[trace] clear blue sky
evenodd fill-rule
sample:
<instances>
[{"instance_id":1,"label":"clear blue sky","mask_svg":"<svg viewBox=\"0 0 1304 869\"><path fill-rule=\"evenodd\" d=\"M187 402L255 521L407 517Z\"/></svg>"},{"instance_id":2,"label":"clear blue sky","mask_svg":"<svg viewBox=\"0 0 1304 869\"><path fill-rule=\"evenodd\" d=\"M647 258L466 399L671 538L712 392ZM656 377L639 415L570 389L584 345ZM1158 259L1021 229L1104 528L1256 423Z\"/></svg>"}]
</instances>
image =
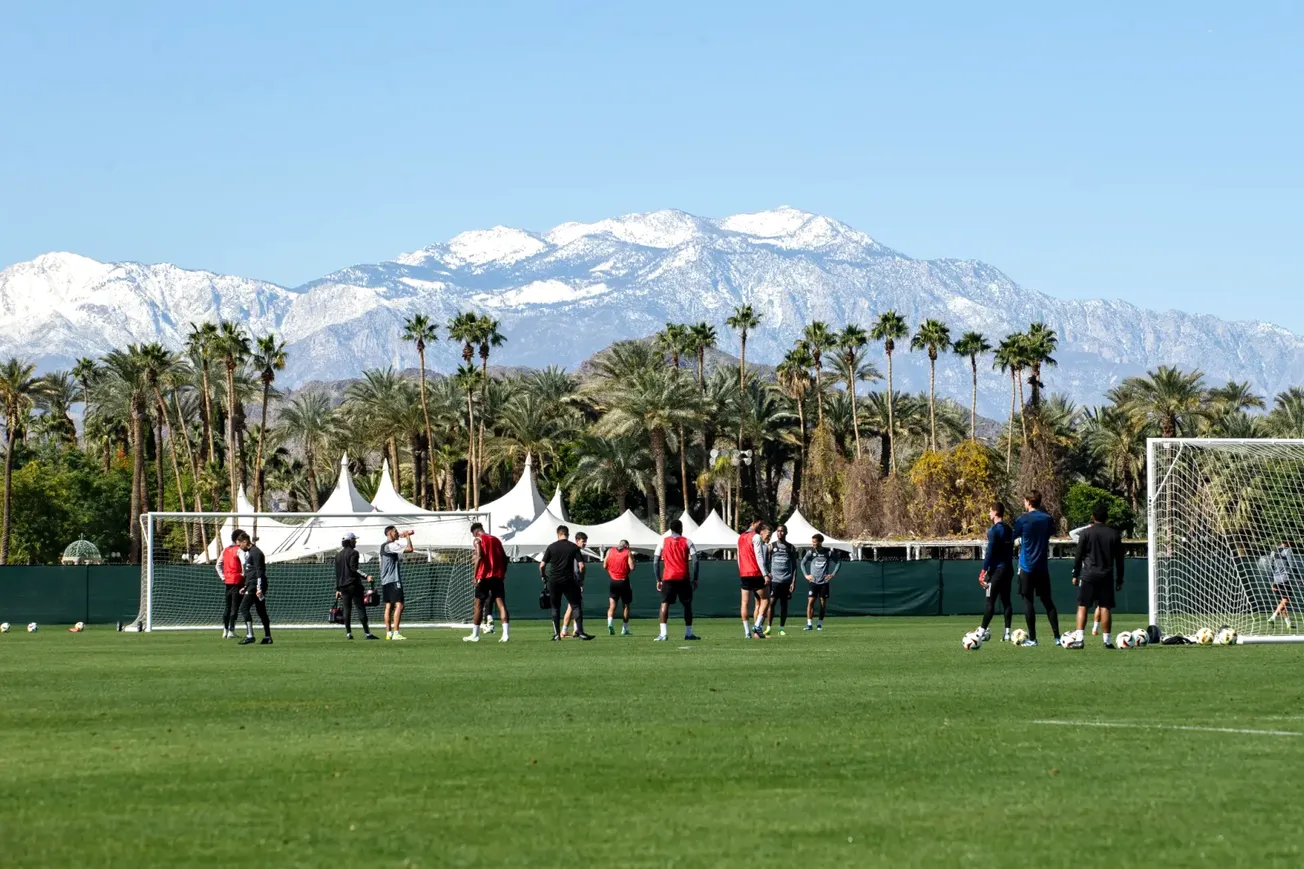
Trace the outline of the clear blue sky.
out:
<instances>
[{"instance_id":1,"label":"clear blue sky","mask_svg":"<svg viewBox=\"0 0 1304 869\"><path fill-rule=\"evenodd\" d=\"M59 249L108 260L166 261L297 284L347 264L384 259L471 228L502 224L535 228L669 206L712 217L788 204L839 218L910 255L982 258L1028 286L1066 297L1123 297L1150 306L1270 319L1304 333L1304 285L1297 256L1304 233L1304 2L852 2L425 2L385 3L54 2L7 4L0 33L0 266Z\"/></svg>"}]
</instances>

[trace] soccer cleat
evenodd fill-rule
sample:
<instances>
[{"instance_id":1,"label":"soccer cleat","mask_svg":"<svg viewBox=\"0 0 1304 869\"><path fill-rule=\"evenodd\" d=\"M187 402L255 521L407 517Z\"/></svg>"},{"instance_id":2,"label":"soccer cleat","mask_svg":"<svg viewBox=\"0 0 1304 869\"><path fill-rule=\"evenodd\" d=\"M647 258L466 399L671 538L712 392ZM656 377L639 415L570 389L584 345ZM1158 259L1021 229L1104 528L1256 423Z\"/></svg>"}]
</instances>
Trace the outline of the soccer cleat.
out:
<instances>
[{"instance_id":1,"label":"soccer cleat","mask_svg":"<svg viewBox=\"0 0 1304 869\"><path fill-rule=\"evenodd\" d=\"M467 635L462 638L464 642L479 642L479 635Z\"/></svg>"},{"instance_id":2,"label":"soccer cleat","mask_svg":"<svg viewBox=\"0 0 1304 869\"><path fill-rule=\"evenodd\" d=\"M587 633L576 634L576 638L577 638L583 641L590 641L596 638L595 636Z\"/></svg>"},{"instance_id":3,"label":"soccer cleat","mask_svg":"<svg viewBox=\"0 0 1304 869\"><path fill-rule=\"evenodd\" d=\"M501 643L505 643L509 642L509 637L505 635L499 639L500 644Z\"/></svg>"},{"instance_id":4,"label":"soccer cleat","mask_svg":"<svg viewBox=\"0 0 1304 869\"><path fill-rule=\"evenodd\" d=\"M391 639L395 641L401 641L407 639L400 633L396 631L392 633Z\"/></svg>"},{"instance_id":5,"label":"soccer cleat","mask_svg":"<svg viewBox=\"0 0 1304 869\"><path fill-rule=\"evenodd\" d=\"M368 632L364 636L364 640L378 640L379 638L375 635Z\"/></svg>"},{"instance_id":6,"label":"soccer cleat","mask_svg":"<svg viewBox=\"0 0 1304 869\"><path fill-rule=\"evenodd\" d=\"M391 640L392 638L392 632L387 630L385 634L385 639L387 640Z\"/></svg>"},{"instance_id":7,"label":"soccer cleat","mask_svg":"<svg viewBox=\"0 0 1304 869\"><path fill-rule=\"evenodd\" d=\"M989 629L985 628L980 628L979 633L982 641L985 642L990 641L991 637L991 633Z\"/></svg>"},{"instance_id":8,"label":"soccer cleat","mask_svg":"<svg viewBox=\"0 0 1304 869\"><path fill-rule=\"evenodd\" d=\"M561 639L565 639L570 637L568 636L570 636L566 630L563 630L559 635Z\"/></svg>"},{"instance_id":9,"label":"soccer cleat","mask_svg":"<svg viewBox=\"0 0 1304 869\"><path fill-rule=\"evenodd\" d=\"M702 639L700 636L693 634L688 635L683 638L687 641L698 641Z\"/></svg>"},{"instance_id":10,"label":"soccer cleat","mask_svg":"<svg viewBox=\"0 0 1304 869\"><path fill-rule=\"evenodd\" d=\"M269 645L273 644L273 640L270 636L263 638L259 644L265 645Z\"/></svg>"},{"instance_id":11,"label":"soccer cleat","mask_svg":"<svg viewBox=\"0 0 1304 869\"><path fill-rule=\"evenodd\" d=\"M772 626L766 625L764 628L764 633L767 637L771 634Z\"/></svg>"},{"instance_id":12,"label":"soccer cleat","mask_svg":"<svg viewBox=\"0 0 1304 869\"><path fill-rule=\"evenodd\" d=\"M1011 639L1011 633L1009 629L1005 629L1002 639L1002 642L1009 642Z\"/></svg>"},{"instance_id":13,"label":"soccer cleat","mask_svg":"<svg viewBox=\"0 0 1304 869\"><path fill-rule=\"evenodd\" d=\"M815 629L817 631L822 631L823 628L822 625L817 625Z\"/></svg>"},{"instance_id":14,"label":"soccer cleat","mask_svg":"<svg viewBox=\"0 0 1304 869\"><path fill-rule=\"evenodd\" d=\"M621 636L632 636L632 632L627 628L623 628L621 632Z\"/></svg>"},{"instance_id":15,"label":"soccer cleat","mask_svg":"<svg viewBox=\"0 0 1304 869\"><path fill-rule=\"evenodd\" d=\"M557 634L554 634L551 639L551 641L556 642L561 640L561 636Z\"/></svg>"},{"instance_id":16,"label":"soccer cleat","mask_svg":"<svg viewBox=\"0 0 1304 869\"><path fill-rule=\"evenodd\" d=\"M786 636L786 631L782 628L780 628L778 633L780 637L782 637Z\"/></svg>"},{"instance_id":17,"label":"soccer cleat","mask_svg":"<svg viewBox=\"0 0 1304 869\"><path fill-rule=\"evenodd\" d=\"M247 636L239 641L238 645L246 645L255 643L255 638L252 636Z\"/></svg>"},{"instance_id":18,"label":"soccer cleat","mask_svg":"<svg viewBox=\"0 0 1304 869\"><path fill-rule=\"evenodd\" d=\"M1107 642L1102 645L1106 649L1116 649L1115 645L1111 642Z\"/></svg>"},{"instance_id":19,"label":"soccer cleat","mask_svg":"<svg viewBox=\"0 0 1304 869\"><path fill-rule=\"evenodd\" d=\"M353 640L354 638L351 632L346 632L346 640Z\"/></svg>"},{"instance_id":20,"label":"soccer cleat","mask_svg":"<svg viewBox=\"0 0 1304 869\"><path fill-rule=\"evenodd\" d=\"M1075 639L1066 646L1064 647L1068 649L1079 650L1084 649L1084 641L1080 639Z\"/></svg>"},{"instance_id":21,"label":"soccer cleat","mask_svg":"<svg viewBox=\"0 0 1304 869\"><path fill-rule=\"evenodd\" d=\"M608 627L609 635L615 635L615 630L614 625L609 624Z\"/></svg>"},{"instance_id":22,"label":"soccer cleat","mask_svg":"<svg viewBox=\"0 0 1304 869\"><path fill-rule=\"evenodd\" d=\"M803 629L803 631L812 631L814 630L814 626L807 624Z\"/></svg>"},{"instance_id":23,"label":"soccer cleat","mask_svg":"<svg viewBox=\"0 0 1304 869\"><path fill-rule=\"evenodd\" d=\"M1026 639L1022 644L1023 647L1036 647L1039 645L1035 639Z\"/></svg>"},{"instance_id":24,"label":"soccer cleat","mask_svg":"<svg viewBox=\"0 0 1304 869\"><path fill-rule=\"evenodd\" d=\"M664 635L660 635L656 637L655 636L654 641L657 642L664 642L668 641L668 636Z\"/></svg>"},{"instance_id":25,"label":"soccer cleat","mask_svg":"<svg viewBox=\"0 0 1304 869\"><path fill-rule=\"evenodd\" d=\"M227 639L231 637L231 633L225 629L223 629L222 634L222 639Z\"/></svg>"},{"instance_id":26,"label":"soccer cleat","mask_svg":"<svg viewBox=\"0 0 1304 869\"><path fill-rule=\"evenodd\" d=\"M491 622L485 625L483 632L487 634L495 634L495 628Z\"/></svg>"}]
</instances>

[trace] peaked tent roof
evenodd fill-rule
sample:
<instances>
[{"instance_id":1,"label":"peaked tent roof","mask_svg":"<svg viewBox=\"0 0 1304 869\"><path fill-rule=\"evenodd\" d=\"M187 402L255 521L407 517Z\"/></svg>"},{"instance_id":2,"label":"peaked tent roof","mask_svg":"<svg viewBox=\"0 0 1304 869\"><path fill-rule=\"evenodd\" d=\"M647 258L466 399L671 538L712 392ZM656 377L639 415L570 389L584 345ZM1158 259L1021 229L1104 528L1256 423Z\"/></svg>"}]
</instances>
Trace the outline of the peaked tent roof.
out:
<instances>
[{"instance_id":1,"label":"peaked tent roof","mask_svg":"<svg viewBox=\"0 0 1304 869\"><path fill-rule=\"evenodd\" d=\"M387 459L383 460L381 478L376 493L371 502L371 507L380 512L391 513L399 513L411 515L432 513L431 511L421 508L404 498L396 489L393 483Z\"/></svg>"},{"instance_id":2,"label":"peaked tent roof","mask_svg":"<svg viewBox=\"0 0 1304 869\"><path fill-rule=\"evenodd\" d=\"M547 507L553 514L560 517L564 521L569 521L568 514L564 506L562 498L562 492L560 486L555 490L554 494Z\"/></svg>"},{"instance_id":3,"label":"peaked tent roof","mask_svg":"<svg viewBox=\"0 0 1304 869\"><path fill-rule=\"evenodd\" d=\"M479 511L489 513L492 532L505 542L514 539L515 535L526 529L547 510L546 505L539 492L535 480L531 457L527 455L525 470L513 488L497 500L481 506ZM555 522L552 539L555 538Z\"/></svg>"},{"instance_id":4,"label":"peaked tent roof","mask_svg":"<svg viewBox=\"0 0 1304 869\"><path fill-rule=\"evenodd\" d=\"M727 549L737 549L739 534L728 526L714 509L701 524L693 536L689 538L698 550Z\"/></svg>"},{"instance_id":5,"label":"peaked tent roof","mask_svg":"<svg viewBox=\"0 0 1304 869\"><path fill-rule=\"evenodd\" d=\"M540 552L557 539L557 526L564 524L568 525L572 540L578 532L584 532L590 535L590 546L599 545L594 539L592 527L571 524L545 508L531 524L515 533L506 544L515 555L527 555Z\"/></svg>"},{"instance_id":6,"label":"peaked tent roof","mask_svg":"<svg viewBox=\"0 0 1304 869\"><path fill-rule=\"evenodd\" d=\"M587 530L589 537L589 546L606 548L615 546L622 540L626 540L632 549L655 550L661 540L661 536L644 524L631 510L628 509L616 519L592 527Z\"/></svg>"},{"instance_id":7,"label":"peaked tent roof","mask_svg":"<svg viewBox=\"0 0 1304 869\"><path fill-rule=\"evenodd\" d=\"M700 527L686 510L678 517L681 522L683 529L683 535L687 537L696 544L695 536L698 532ZM661 535L663 538L669 536L670 531L668 530Z\"/></svg>"},{"instance_id":8,"label":"peaked tent roof","mask_svg":"<svg viewBox=\"0 0 1304 869\"><path fill-rule=\"evenodd\" d=\"M824 543L827 548L851 552L853 548L849 543L826 536L808 522L797 508L785 522L788 540L798 547L809 547L809 541L814 534L819 533L825 538Z\"/></svg>"},{"instance_id":9,"label":"peaked tent roof","mask_svg":"<svg viewBox=\"0 0 1304 869\"><path fill-rule=\"evenodd\" d=\"M335 489L319 510L319 514L358 514L375 512L371 504L364 499L354 484L348 466L348 458L346 454L341 458L339 475Z\"/></svg>"}]
</instances>

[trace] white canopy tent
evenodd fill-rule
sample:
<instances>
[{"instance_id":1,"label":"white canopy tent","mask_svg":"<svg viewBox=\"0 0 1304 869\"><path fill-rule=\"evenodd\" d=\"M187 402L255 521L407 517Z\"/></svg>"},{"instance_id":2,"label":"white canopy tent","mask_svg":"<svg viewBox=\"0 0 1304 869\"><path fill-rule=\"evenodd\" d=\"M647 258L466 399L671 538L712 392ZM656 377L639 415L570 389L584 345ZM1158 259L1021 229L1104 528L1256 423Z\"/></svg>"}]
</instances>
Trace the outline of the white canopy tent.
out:
<instances>
[{"instance_id":1,"label":"white canopy tent","mask_svg":"<svg viewBox=\"0 0 1304 869\"><path fill-rule=\"evenodd\" d=\"M811 539L814 534L819 533L824 537L824 544L827 548L840 550L850 553L854 550L850 543L832 538L822 533L808 522L797 508L784 524L787 528L787 540L799 548L809 548Z\"/></svg>"},{"instance_id":2,"label":"white canopy tent","mask_svg":"<svg viewBox=\"0 0 1304 869\"><path fill-rule=\"evenodd\" d=\"M420 507L405 499L395 488L387 459L383 460L381 478L375 495L369 505L378 512L412 514L428 514L433 512Z\"/></svg>"},{"instance_id":3,"label":"white canopy tent","mask_svg":"<svg viewBox=\"0 0 1304 869\"><path fill-rule=\"evenodd\" d=\"M565 521L550 510L545 508L539 516L527 527L515 533L505 544L511 555L533 555L541 552L557 539L557 526L568 525L572 541L577 533L584 532L592 536L593 529L589 526L577 525ZM594 545L591 539L590 546Z\"/></svg>"},{"instance_id":4,"label":"white canopy tent","mask_svg":"<svg viewBox=\"0 0 1304 869\"><path fill-rule=\"evenodd\" d=\"M555 490L554 495L548 504L547 509L557 516L561 517L563 521L568 521L569 517L563 503L561 488L559 487Z\"/></svg>"},{"instance_id":5,"label":"white canopy tent","mask_svg":"<svg viewBox=\"0 0 1304 869\"><path fill-rule=\"evenodd\" d=\"M700 527L686 510L678 517L682 525L683 531L683 535L696 544L696 536ZM661 535L663 538L669 536L670 531L668 530Z\"/></svg>"},{"instance_id":6,"label":"white canopy tent","mask_svg":"<svg viewBox=\"0 0 1304 869\"><path fill-rule=\"evenodd\" d=\"M490 514L491 532L505 542L513 540L515 536L535 522L547 509L536 484L531 457L527 455L524 472L513 488L497 500L481 506L478 511Z\"/></svg>"},{"instance_id":7,"label":"white canopy tent","mask_svg":"<svg viewBox=\"0 0 1304 869\"><path fill-rule=\"evenodd\" d=\"M716 511L712 511L691 536L687 535L694 544L697 550L737 549L739 534L728 526Z\"/></svg>"},{"instance_id":8,"label":"white canopy tent","mask_svg":"<svg viewBox=\"0 0 1304 869\"><path fill-rule=\"evenodd\" d=\"M653 552L661 541L661 536L640 521L631 510L627 510L614 520L591 527L587 531L589 538L588 544L590 548L610 548L615 546L622 540L628 541L631 549Z\"/></svg>"}]
</instances>

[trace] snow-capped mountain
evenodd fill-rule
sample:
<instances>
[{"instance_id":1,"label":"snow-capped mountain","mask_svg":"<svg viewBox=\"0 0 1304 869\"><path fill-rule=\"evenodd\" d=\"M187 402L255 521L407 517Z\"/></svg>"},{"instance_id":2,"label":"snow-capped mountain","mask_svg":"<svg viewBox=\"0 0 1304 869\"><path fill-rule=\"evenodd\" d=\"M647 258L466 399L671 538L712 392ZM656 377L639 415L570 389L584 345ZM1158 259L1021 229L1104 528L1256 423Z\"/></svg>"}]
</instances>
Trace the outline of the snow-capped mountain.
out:
<instances>
[{"instance_id":1,"label":"snow-capped mountain","mask_svg":"<svg viewBox=\"0 0 1304 869\"><path fill-rule=\"evenodd\" d=\"M179 347L192 322L221 318L245 321L255 334L276 330L290 345L289 382L353 377L365 367L415 365L415 352L400 336L404 318L421 311L441 323L460 309L474 308L498 318L508 341L493 361L515 365L572 367L617 339L647 336L671 321L716 323L723 349L737 351L737 338L723 324L735 305L748 301L760 311L764 323L749 336L749 360L775 363L809 320L869 325L880 311L894 307L913 324L929 316L947 321L956 335L973 328L995 340L1042 319L1062 336L1057 367L1046 372L1049 388L1091 403L1122 378L1163 363L1203 369L1212 380L1247 379L1267 395L1304 380L1304 339L1270 323L1222 321L1210 316L1141 310L1123 301L1066 301L1021 288L999 270L978 261L910 259L837 220L785 207L713 220L671 210L629 215L588 224L566 223L540 234L506 227L471 231L383 263L352 266L296 288L166 265L112 264L56 252L0 271L0 354L26 356L48 369L131 342L158 340ZM948 356L938 363L940 390L964 401L970 384L967 362ZM999 417L1008 405L1008 380L983 368L982 409ZM896 357L900 388L918 389L926 386L926 358L903 352ZM427 353L430 367L446 371L456 366L458 349L442 341Z\"/></svg>"}]
</instances>

